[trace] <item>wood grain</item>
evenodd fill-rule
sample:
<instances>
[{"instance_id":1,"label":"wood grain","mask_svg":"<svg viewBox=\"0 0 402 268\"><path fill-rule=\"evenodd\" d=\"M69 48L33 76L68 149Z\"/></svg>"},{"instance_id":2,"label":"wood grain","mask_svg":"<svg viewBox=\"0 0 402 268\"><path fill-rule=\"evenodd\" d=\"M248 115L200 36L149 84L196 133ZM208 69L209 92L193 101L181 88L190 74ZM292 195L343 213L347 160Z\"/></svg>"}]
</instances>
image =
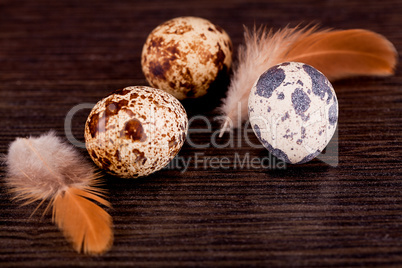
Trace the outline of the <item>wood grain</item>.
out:
<instances>
[{"instance_id":1,"label":"wood grain","mask_svg":"<svg viewBox=\"0 0 402 268\"><path fill-rule=\"evenodd\" d=\"M51 215L40 216L44 208L30 217L35 205L23 207L13 201L4 184L5 166L0 167L0 267L79 266L94 267L145 266L235 267L275 266L402 267L402 261L402 73L398 66L395 76L387 78L356 78L334 83L339 102L338 138L332 142L339 150L338 164L335 168L319 160L301 165L284 167L276 160L268 157L266 150L250 147L247 142L258 143L253 133L235 133L232 146L223 146L229 139L228 135L219 141L223 148L212 147L212 138L219 125L214 119L214 109L225 92L229 79L220 81L213 93L205 99L184 101L189 116L204 115L212 122L210 131L202 120L194 120L191 127L205 130L189 134L192 143L209 145L204 148L194 148L188 141L178 156L190 163L185 173L179 162L146 178L134 180L124 180L104 174L113 209L109 210L114 219L115 241L111 250L104 255L95 257L76 254L51 221ZM402 51L402 6L399 0L369 1L264 1L260 0L244 1L21 1L2 0L0 6L0 153L7 153L8 144L18 136L37 135L51 129L64 136L64 123L67 112L77 104L96 102L112 91L126 86L146 84L140 65L141 50L148 33L161 22L177 16L190 15L207 18L224 28L232 38L235 48L242 42L243 25L266 24L274 29L299 23L318 22L324 27L343 28L364 28L383 34L394 43L398 51ZM82 110L72 119L72 132L78 140L83 141L84 123L90 110ZM241 164L246 156L257 161L265 158L273 162L270 167Z\"/></svg>"}]
</instances>

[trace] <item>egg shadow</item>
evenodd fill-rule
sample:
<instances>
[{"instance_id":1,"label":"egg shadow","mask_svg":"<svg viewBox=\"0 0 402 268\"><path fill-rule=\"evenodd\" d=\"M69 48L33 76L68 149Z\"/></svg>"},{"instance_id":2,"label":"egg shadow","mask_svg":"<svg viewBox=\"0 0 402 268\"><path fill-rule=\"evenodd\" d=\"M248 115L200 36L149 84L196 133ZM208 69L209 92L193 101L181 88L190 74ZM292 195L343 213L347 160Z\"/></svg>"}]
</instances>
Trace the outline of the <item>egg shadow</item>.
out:
<instances>
[{"instance_id":1,"label":"egg shadow","mask_svg":"<svg viewBox=\"0 0 402 268\"><path fill-rule=\"evenodd\" d=\"M257 155L260 159L267 158L269 159L271 164L268 168L263 171L269 178L292 178L319 177L319 174L326 174L331 167L323 162L316 158L306 163L300 164L293 164L287 163L273 155L266 150L262 149L263 150L258 151Z\"/></svg>"},{"instance_id":2,"label":"egg shadow","mask_svg":"<svg viewBox=\"0 0 402 268\"><path fill-rule=\"evenodd\" d=\"M155 172L149 175L135 178L122 178L118 176L112 175L102 171L104 176L104 183L102 188L108 189L108 192L114 197L118 200L120 195L124 195L125 193L129 193L134 191L139 193L149 191L158 192L166 188L168 188L177 183L184 177L179 170L167 170L163 169Z\"/></svg>"},{"instance_id":3,"label":"egg shadow","mask_svg":"<svg viewBox=\"0 0 402 268\"><path fill-rule=\"evenodd\" d=\"M229 70L225 65L222 70L218 74L216 79L211 84L208 89L207 94L201 97L197 98L190 98L182 100L181 102L185 109L189 117L199 114L211 113L214 110L219 106L223 97L225 97L227 89L230 83L231 69Z\"/></svg>"}]
</instances>

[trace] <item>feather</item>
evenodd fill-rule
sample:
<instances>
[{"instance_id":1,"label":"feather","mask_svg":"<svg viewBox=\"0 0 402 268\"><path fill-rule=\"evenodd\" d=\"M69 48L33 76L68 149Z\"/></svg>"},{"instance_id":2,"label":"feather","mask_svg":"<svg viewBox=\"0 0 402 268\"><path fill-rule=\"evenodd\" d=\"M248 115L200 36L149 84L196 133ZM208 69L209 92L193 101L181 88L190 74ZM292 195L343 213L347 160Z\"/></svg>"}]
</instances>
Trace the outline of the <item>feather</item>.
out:
<instances>
[{"instance_id":1,"label":"feather","mask_svg":"<svg viewBox=\"0 0 402 268\"><path fill-rule=\"evenodd\" d=\"M53 220L62 231L64 235L72 244L76 251L91 254L101 254L110 248L113 240L112 221L110 215L102 208L93 202L93 200L109 208L111 204L104 199L105 191L100 188L99 174L95 173L94 168L71 146L67 144L57 137L54 132L49 132L38 137L18 138L10 145L6 158L7 170L6 182L17 200L25 201L23 205L42 200L38 207L46 200L50 200L45 212L51 207L53 208Z\"/></svg>"},{"instance_id":2,"label":"feather","mask_svg":"<svg viewBox=\"0 0 402 268\"><path fill-rule=\"evenodd\" d=\"M350 30L340 30L321 33L314 33L303 39L296 41L288 52L284 57L286 61L292 61L303 62L311 65L325 74L329 80L333 81L339 79L355 76L371 75L376 76L385 76L392 75L397 61L397 54L393 45L384 37L376 33L366 30L356 29Z\"/></svg>"},{"instance_id":3,"label":"feather","mask_svg":"<svg viewBox=\"0 0 402 268\"><path fill-rule=\"evenodd\" d=\"M285 28L276 32L262 27L250 31L245 27L245 43L238 48L238 62L235 67L227 95L218 111L222 114L222 126L219 137L232 128L239 127L246 118L248 109L247 105L249 93L253 85L260 75L271 67L282 62L293 61L301 62L311 65L325 74L330 81L355 76L368 75L383 76L392 75L397 62L397 53L394 46L384 37L371 31L359 29L347 30L318 30L317 26L301 28Z\"/></svg>"}]
</instances>

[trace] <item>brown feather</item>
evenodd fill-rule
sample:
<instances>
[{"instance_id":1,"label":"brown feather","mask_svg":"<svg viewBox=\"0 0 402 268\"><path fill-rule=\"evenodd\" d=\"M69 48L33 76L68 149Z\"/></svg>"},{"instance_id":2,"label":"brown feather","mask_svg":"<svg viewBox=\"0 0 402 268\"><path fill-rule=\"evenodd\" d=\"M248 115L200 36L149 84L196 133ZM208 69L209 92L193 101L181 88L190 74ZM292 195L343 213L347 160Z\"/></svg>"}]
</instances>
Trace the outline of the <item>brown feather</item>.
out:
<instances>
[{"instance_id":1,"label":"brown feather","mask_svg":"<svg viewBox=\"0 0 402 268\"><path fill-rule=\"evenodd\" d=\"M94 172L93 166L83 159L73 147L61 141L52 131L39 137L18 138L11 144L6 158L7 168L6 182L17 201L25 201L22 205L29 204L41 200L37 208L46 200L51 200L44 213L53 206L53 219L67 239L71 241L75 250L91 254L101 254L110 248L113 240L112 221L110 215L102 208L93 202L94 201L110 208L110 203L104 199L105 191L98 187L100 183L98 174Z\"/></svg>"},{"instance_id":2,"label":"brown feather","mask_svg":"<svg viewBox=\"0 0 402 268\"><path fill-rule=\"evenodd\" d=\"M328 79L332 81L353 76L369 75L378 76L383 76L392 75L397 61L397 54L393 45L384 37L376 33L367 30L357 29L352 30L334 31L313 33L313 34L295 42L290 46L289 50L283 57L285 61L293 61L306 63L316 68L325 74Z\"/></svg>"},{"instance_id":3,"label":"brown feather","mask_svg":"<svg viewBox=\"0 0 402 268\"><path fill-rule=\"evenodd\" d=\"M108 202L98 196L76 188L72 187L59 194L56 195L53 202L53 220L63 232L63 233L72 243L75 250L79 252L83 251L84 253L99 254L104 252L109 249L112 243L113 234L111 228L111 217L107 212L87 198L90 198L100 202L105 205L110 206Z\"/></svg>"},{"instance_id":4,"label":"brown feather","mask_svg":"<svg viewBox=\"0 0 402 268\"><path fill-rule=\"evenodd\" d=\"M276 32L261 27L252 31L245 28L245 43L238 49L238 61L234 68L234 72L227 95L222 104L218 109L221 114L222 124L220 136L226 131L240 126L242 122L246 120L248 109L248 96L253 85L260 75L274 65L288 61L295 61L309 64L321 71L332 81L346 77L366 75L383 76L392 75L397 62L397 54L393 45L384 37L376 33L361 29L332 31L328 30L317 30L317 26L301 28L285 28Z\"/></svg>"}]
</instances>

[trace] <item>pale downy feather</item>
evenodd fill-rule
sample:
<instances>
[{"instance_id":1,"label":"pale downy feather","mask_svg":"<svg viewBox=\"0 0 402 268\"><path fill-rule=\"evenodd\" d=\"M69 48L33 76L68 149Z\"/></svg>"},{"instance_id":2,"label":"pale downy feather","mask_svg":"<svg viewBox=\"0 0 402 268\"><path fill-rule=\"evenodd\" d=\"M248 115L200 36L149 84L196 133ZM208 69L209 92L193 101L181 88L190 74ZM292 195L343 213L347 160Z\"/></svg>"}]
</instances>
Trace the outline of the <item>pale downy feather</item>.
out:
<instances>
[{"instance_id":1,"label":"pale downy feather","mask_svg":"<svg viewBox=\"0 0 402 268\"><path fill-rule=\"evenodd\" d=\"M282 62L293 61L306 63L318 69L331 80L354 76L367 75L385 76L392 74L397 62L397 54L395 48L385 37L370 31L358 29L352 30L339 30L335 31L325 30L317 31L317 26L301 28L285 28L274 33L272 30L268 31L264 28L255 29L251 32L245 27L245 43L238 49L238 62L234 69L233 75L226 97L218 110L222 115L223 120L220 136L226 131L240 126L247 117L248 107L247 108L248 96L252 87L260 75L271 67Z\"/></svg>"},{"instance_id":2,"label":"pale downy feather","mask_svg":"<svg viewBox=\"0 0 402 268\"><path fill-rule=\"evenodd\" d=\"M92 165L85 161L79 152L56 136L54 132L50 132L38 137L18 138L11 144L6 158L7 170L6 182L17 200L25 200L25 205L42 199L41 205L44 200L50 200L48 207L53 207L53 220L62 231L65 237L71 242L76 251L92 254L101 254L111 247L113 240L112 221L110 215L102 208L92 201L96 201L110 208L109 202L104 199L104 190L97 187L100 183L99 178Z\"/></svg>"}]
</instances>

